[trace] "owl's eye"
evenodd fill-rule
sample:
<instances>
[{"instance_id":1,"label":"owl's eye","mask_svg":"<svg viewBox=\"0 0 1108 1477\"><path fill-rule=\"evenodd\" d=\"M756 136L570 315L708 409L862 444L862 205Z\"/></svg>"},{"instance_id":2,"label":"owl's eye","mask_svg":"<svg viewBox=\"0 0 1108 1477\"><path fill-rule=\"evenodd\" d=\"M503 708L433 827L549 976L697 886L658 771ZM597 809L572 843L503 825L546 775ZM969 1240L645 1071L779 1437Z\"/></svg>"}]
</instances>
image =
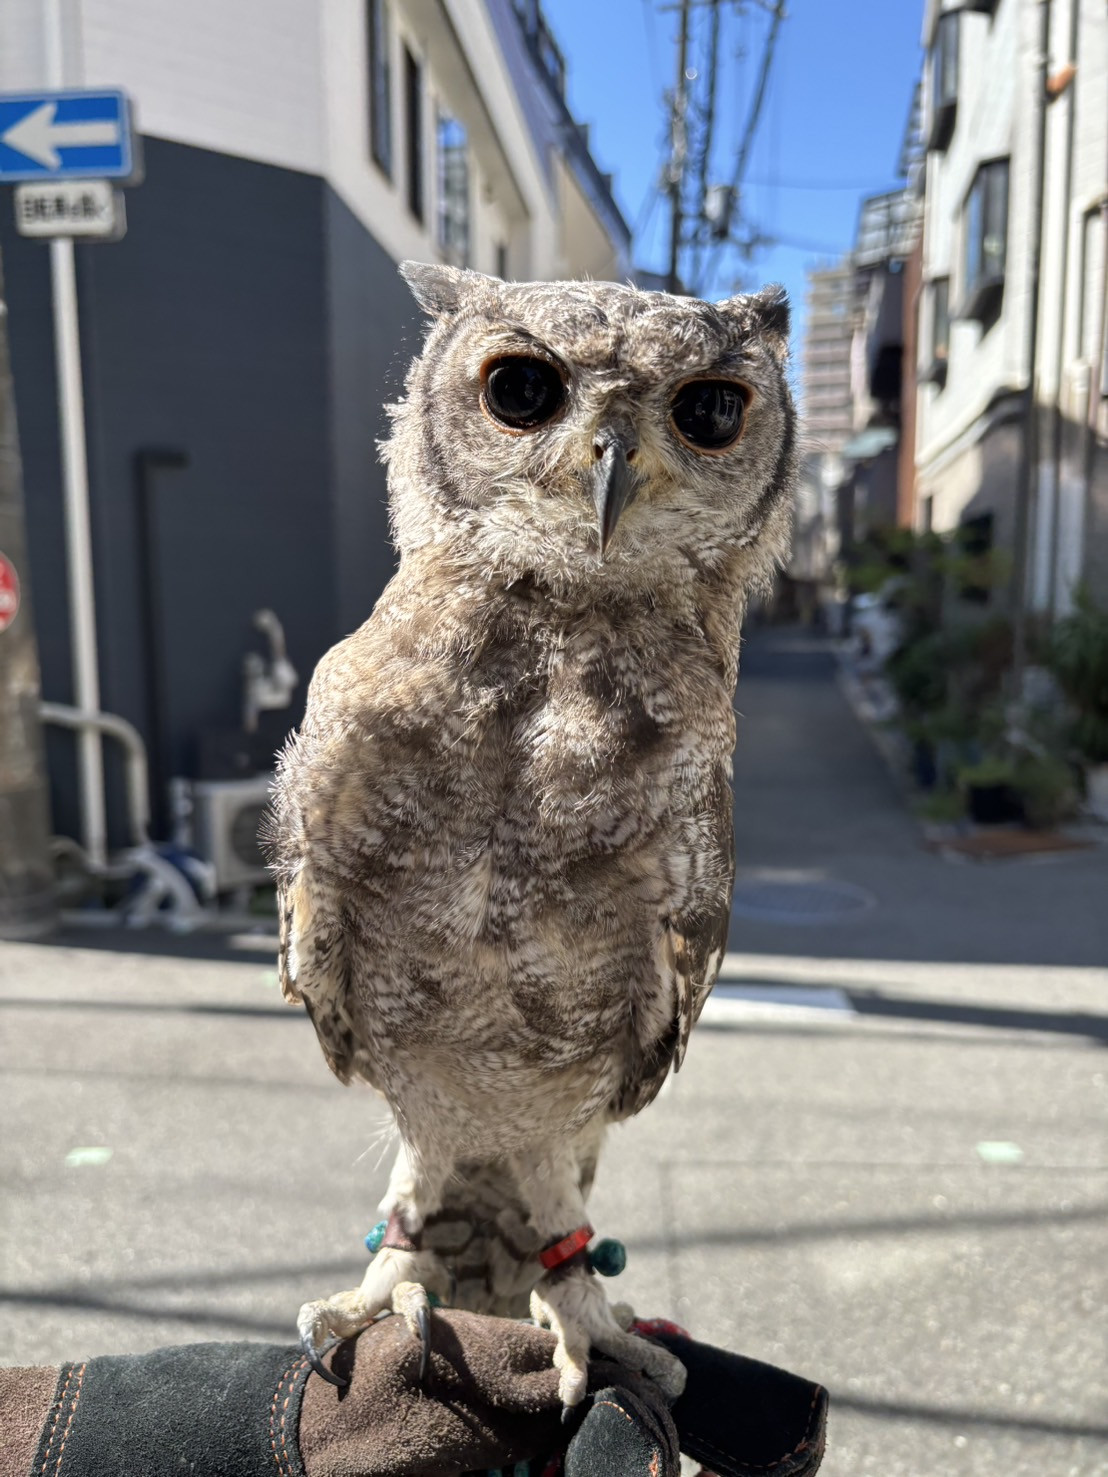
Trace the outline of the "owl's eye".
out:
<instances>
[{"instance_id":1,"label":"owl's eye","mask_svg":"<svg viewBox=\"0 0 1108 1477\"><path fill-rule=\"evenodd\" d=\"M494 360L486 371L484 379L484 403L493 417L513 430L531 430L551 420L561 410L565 397L565 386L556 368L546 360L521 355Z\"/></svg>"},{"instance_id":2,"label":"owl's eye","mask_svg":"<svg viewBox=\"0 0 1108 1477\"><path fill-rule=\"evenodd\" d=\"M742 387L732 382L720 380L699 380L689 382L679 389L671 405L671 418L679 437L693 448L708 451L724 450L734 443L742 431L747 402Z\"/></svg>"}]
</instances>

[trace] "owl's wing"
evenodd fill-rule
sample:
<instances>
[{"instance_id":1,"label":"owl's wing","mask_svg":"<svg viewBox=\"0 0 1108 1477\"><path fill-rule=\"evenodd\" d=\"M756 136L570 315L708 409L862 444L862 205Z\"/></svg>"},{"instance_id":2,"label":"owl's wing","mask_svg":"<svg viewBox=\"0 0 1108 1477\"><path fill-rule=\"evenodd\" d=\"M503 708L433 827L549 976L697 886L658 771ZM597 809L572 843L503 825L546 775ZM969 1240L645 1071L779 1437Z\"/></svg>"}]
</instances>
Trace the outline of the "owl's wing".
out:
<instances>
[{"instance_id":1,"label":"owl's wing","mask_svg":"<svg viewBox=\"0 0 1108 1477\"><path fill-rule=\"evenodd\" d=\"M306 858L289 879L278 883L279 935L278 975L282 994L291 1003L303 1003L314 1027L327 1063L344 1084L357 1074L376 1085L367 1053L347 1009L350 980L348 941L333 891L316 874Z\"/></svg>"},{"instance_id":2,"label":"owl's wing","mask_svg":"<svg viewBox=\"0 0 1108 1477\"><path fill-rule=\"evenodd\" d=\"M349 927L348 891L342 861L355 853L354 820L371 801L380 764L376 747L366 739L366 726L349 715L367 687L359 662L360 649L367 644L367 627L323 657L312 680L304 722L279 758L266 831L272 869L276 877L279 920L278 980L286 1000L306 1006L328 1065L344 1083L356 1075L377 1086L372 1042L357 1024L355 943Z\"/></svg>"},{"instance_id":3,"label":"owl's wing","mask_svg":"<svg viewBox=\"0 0 1108 1477\"><path fill-rule=\"evenodd\" d=\"M635 1114L654 1100L671 1068L675 1073L681 1067L692 1030L717 979L727 945L734 877L734 862L731 791L725 772L713 777L709 804L694 821L681 828L676 843L685 853L689 865L681 870L687 879L682 895L663 919L654 954L661 997L673 1003L670 1028L652 1045L634 1051L612 1108L620 1118Z\"/></svg>"}]
</instances>

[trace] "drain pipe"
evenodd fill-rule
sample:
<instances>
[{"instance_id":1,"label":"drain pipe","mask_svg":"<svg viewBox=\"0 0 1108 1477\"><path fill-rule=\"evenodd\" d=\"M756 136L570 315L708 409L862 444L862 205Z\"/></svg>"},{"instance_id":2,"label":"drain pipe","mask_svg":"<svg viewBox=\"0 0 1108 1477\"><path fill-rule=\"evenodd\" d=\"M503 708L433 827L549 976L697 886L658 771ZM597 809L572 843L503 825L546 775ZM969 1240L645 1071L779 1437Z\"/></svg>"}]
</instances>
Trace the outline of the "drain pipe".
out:
<instances>
[{"instance_id":1,"label":"drain pipe","mask_svg":"<svg viewBox=\"0 0 1108 1477\"><path fill-rule=\"evenodd\" d=\"M1061 261L1056 368L1057 380L1052 411L1051 444L1051 511L1047 611L1051 623L1056 618L1058 597L1058 563L1061 532L1061 479L1063 448L1063 397L1072 202L1072 188L1076 132L1077 74L1077 53L1081 14L1081 0L1071 0L1070 33L1066 66L1049 85L1053 101L1069 90L1061 240Z\"/></svg>"},{"instance_id":2,"label":"drain pipe","mask_svg":"<svg viewBox=\"0 0 1108 1477\"><path fill-rule=\"evenodd\" d=\"M1035 76L1036 152L1034 163L1034 217L1029 268L1029 323L1024 435L1015 515L1013 568L1011 590L1013 649L1009 684L1012 700L1020 701L1027 656L1027 605L1031 512L1037 482L1039 449L1037 387L1041 257L1044 221L1046 120L1051 10L1051 0L1038 0L1040 27Z\"/></svg>"}]
</instances>

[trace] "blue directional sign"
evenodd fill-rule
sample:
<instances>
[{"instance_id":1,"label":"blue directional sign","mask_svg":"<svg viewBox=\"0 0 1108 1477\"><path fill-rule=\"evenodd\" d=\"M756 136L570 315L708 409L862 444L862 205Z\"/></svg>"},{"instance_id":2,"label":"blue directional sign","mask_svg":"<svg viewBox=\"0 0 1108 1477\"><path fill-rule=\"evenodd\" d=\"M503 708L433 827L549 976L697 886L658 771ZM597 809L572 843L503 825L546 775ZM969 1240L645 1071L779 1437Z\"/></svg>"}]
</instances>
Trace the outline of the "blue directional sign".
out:
<instances>
[{"instance_id":1,"label":"blue directional sign","mask_svg":"<svg viewBox=\"0 0 1108 1477\"><path fill-rule=\"evenodd\" d=\"M135 170L129 101L124 93L113 91L65 91L18 95L0 94L0 182L130 177Z\"/></svg>"}]
</instances>

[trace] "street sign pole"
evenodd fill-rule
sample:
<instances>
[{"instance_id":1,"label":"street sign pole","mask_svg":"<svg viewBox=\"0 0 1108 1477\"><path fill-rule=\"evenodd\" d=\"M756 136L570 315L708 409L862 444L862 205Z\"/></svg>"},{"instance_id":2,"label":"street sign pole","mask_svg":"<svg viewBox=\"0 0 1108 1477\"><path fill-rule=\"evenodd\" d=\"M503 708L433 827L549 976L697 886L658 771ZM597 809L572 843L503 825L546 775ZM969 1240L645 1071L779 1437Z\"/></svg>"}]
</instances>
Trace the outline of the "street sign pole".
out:
<instances>
[{"instance_id":1,"label":"street sign pole","mask_svg":"<svg viewBox=\"0 0 1108 1477\"><path fill-rule=\"evenodd\" d=\"M72 238L61 238L50 241L57 387L65 499L69 606L75 705L84 713L99 713L100 698L85 421L74 250ZM77 733L82 842L93 866L106 862L107 843L102 741L100 731L90 725ZM59 89L64 86L64 38L62 0L48 0L44 7L45 43L48 86Z\"/></svg>"},{"instance_id":2,"label":"street sign pole","mask_svg":"<svg viewBox=\"0 0 1108 1477\"><path fill-rule=\"evenodd\" d=\"M135 183L139 171L129 98L119 90L65 90L63 0L42 0L48 89L34 93L0 94L0 182L17 184L16 221L22 233L50 238L52 296L61 459L63 478L74 703L89 721L77 731L82 841L93 867L103 866L107 855L106 810L100 723L100 694L85 419L73 234L105 240L118 239L126 225L121 198L108 182Z\"/></svg>"},{"instance_id":3,"label":"street sign pole","mask_svg":"<svg viewBox=\"0 0 1108 1477\"><path fill-rule=\"evenodd\" d=\"M75 265L73 239L66 237L50 241L59 417L65 497L69 606L75 704L84 714L100 711L100 696L86 440ZM100 865L106 860L107 844L102 742L100 732L91 726L78 731L78 749L82 842L93 864Z\"/></svg>"}]
</instances>

